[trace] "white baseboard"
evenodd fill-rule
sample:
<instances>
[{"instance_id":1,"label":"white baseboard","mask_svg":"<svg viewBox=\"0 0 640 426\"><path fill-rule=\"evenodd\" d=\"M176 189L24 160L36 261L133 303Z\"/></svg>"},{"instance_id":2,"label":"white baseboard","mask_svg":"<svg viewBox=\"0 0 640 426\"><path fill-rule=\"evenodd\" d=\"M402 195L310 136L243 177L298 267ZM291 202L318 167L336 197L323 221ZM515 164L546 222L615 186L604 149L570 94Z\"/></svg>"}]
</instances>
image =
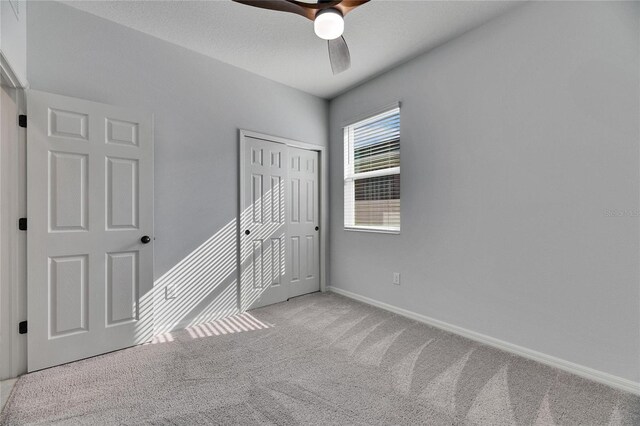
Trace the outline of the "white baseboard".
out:
<instances>
[{"instance_id":1,"label":"white baseboard","mask_svg":"<svg viewBox=\"0 0 640 426\"><path fill-rule=\"evenodd\" d=\"M597 382L640 396L640 383L616 376L530 349L507 342L479 333L410 311L335 287L329 286L327 290L346 297L371 305L446 331L476 341L480 343L506 351L582 377Z\"/></svg>"}]
</instances>

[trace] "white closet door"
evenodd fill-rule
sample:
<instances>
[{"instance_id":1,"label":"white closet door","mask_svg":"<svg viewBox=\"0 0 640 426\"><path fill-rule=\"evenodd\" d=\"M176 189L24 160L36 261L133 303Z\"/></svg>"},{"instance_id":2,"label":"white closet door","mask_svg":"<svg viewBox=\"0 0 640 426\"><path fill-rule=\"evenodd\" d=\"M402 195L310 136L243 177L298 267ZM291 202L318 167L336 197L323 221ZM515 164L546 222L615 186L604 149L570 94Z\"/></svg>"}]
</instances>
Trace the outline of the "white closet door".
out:
<instances>
[{"instance_id":1,"label":"white closet door","mask_svg":"<svg viewBox=\"0 0 640 426\"><path fill-rule=\"evenodd\" d=\"M150 340L153 330L152 306L153 274L153 150L152 117L137 111L35 91L28 91L27 163L28 189L28 370L32 371L127 347Z\"/></svg>"},{"instance_id":2,"label":"white closet door","mask_svg":"<svg viewBox=\"0 0 640 426\"><path fill-rule=\"evenodd\" d=\"M241 258L241 297L243 310L249 309L284 301L288 296L288 272L285 267L286 215L287 155L286 145L246 136L241 159L242 175L240 234Z\"/></svg>"},{"instance_id":3,"label":"white closet door","mask_svg":"<svg viewBox=\"0 0 640 426\"><path fill-rule=\"evenodd\" d=\"M290 281L289 298L321 290L319 276L320 266L319 219L318 152L290 147L288 168L289 176L290 201L287 218L288 222L288 258L287 265L290 272Z\"/></svg>"}]
</instances>

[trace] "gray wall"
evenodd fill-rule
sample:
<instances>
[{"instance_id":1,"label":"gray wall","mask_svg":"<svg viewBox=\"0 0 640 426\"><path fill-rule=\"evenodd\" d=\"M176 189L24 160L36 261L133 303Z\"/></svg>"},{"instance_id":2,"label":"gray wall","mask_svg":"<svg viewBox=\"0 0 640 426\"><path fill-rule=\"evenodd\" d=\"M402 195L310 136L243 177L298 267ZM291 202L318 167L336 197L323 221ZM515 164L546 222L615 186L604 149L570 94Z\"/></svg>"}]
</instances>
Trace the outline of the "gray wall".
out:
<instances>
[{"instance_id":1,"label":"gray wall","mask_svg":"<svg viewBox=\"0 0 640 426\"><path fill-rule=\"evenodd\" d=\"M640 3L556 2L527 4L333 100L330 105L331 179L331 285L465 328L634 381L640 380L639 119L639 35ZM343 231L342 124L352 117L401 99L402 235L387 235ZM393 271L402 272L402 286L391 286Z\"/></svg>"},{"instance_id":2,"label":"gray wall","mask_svg":"<svg viewBox=\"0 0 640 426\"><path fill-rule=\"evenodd\" d=\"M235 247L235 218L237 211L238 128L248 129L325 146L328 139L328 106L326 101L257 76L193 52L61 4L52 2L28 2L28 78L32 88L105 103L139 108L155 113L155 276L159 290L156 308L158 331L166 330L179 323L183 325L213 317L235 306L229 295L235 291L235 259L231 254ZM163 288L172 284L176 298L165 302Z\"/></svg>"}]
</instances>

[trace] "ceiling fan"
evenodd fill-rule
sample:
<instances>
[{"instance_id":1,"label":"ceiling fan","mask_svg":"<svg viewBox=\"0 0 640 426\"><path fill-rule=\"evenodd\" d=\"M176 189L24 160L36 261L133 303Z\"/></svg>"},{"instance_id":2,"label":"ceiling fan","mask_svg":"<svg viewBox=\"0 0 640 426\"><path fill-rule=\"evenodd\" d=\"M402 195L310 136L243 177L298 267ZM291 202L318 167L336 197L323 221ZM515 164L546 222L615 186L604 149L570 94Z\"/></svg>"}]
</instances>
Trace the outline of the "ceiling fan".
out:
<instances>
[{"instance_id":1,"label":"ceiling fan","mask_svg":"<svg viewBox=\"0 0 640 426\"><path fill-rule=\"evenodd\" d=\"M314 29L317 36L328 41L328 48L331 67L334 75L349 69L351 61L348 47L342 34L344 29L344 16L357 7L370 0L232 0L239 3L260 8L297 14L314 22Z\"/></svg>"}]
</instances>

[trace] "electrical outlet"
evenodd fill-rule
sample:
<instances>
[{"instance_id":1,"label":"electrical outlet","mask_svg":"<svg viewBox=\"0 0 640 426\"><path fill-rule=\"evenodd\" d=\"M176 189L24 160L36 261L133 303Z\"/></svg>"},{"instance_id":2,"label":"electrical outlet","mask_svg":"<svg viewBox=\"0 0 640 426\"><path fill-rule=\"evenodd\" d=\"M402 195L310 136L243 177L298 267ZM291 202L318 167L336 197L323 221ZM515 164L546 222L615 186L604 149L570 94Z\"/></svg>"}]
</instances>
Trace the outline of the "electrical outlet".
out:
<instances>
[{"instance_id":1,"label":"electrical outlet","mask_svg":"<svg viewBox=\"0 0 640 426\"><path fill-rule=\"evenodd\" d=\"M399 286L400 284L400 273L398 272L394 272L393 275L393 284Z\"/></svg>"}]
</instances>

